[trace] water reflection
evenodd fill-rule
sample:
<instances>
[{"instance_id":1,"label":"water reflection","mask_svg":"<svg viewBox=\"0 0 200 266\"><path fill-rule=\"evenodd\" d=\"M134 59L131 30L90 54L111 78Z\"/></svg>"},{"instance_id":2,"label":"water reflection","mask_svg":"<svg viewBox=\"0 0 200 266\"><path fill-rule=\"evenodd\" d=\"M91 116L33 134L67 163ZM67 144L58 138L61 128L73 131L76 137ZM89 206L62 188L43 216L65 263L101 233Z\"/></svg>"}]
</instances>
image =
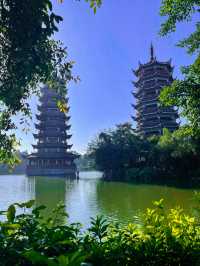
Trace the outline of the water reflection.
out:
<instances>
[{"instance_id":1,"label":"water reflection","mask_svg":"<svg viewBox=\"0 0 200 266\"><path fill-rule=\"evenodd\" d=\"M37 177L35 179L35 196L36 206L44 205L48 207L43 211L43 214L46 218L49 217L53 209L61 202L66 205L66 211L69 215L69 222L80 222L84 224L84 226L89 226L90 216L96 216L98 210L98 206L96 196L96 187L97 179L85 179L75 180L59 178Z\"/></svg>"},{"instance_id":2,"label":"water reflection","mask_svg":"<svg viewBox=\"0 0 200 266\"><path fill-rule=\"evenodd\" d=\"M166 209L172 208L176 206L180 206L189 212L193 211L192 210L193 200L193 191L191 190L173 188L161 186L143 185L127 184L115 182L97 182L97 197L98 207L101 213L113 219L123 221L131 221L135 215L137 215L142 211L146 210L146 208L154 206L152 204L153 201L163 198L165 203Z\"/></svg>"},{"instance_id":3,"label":"water reflection","mask_svg":"<svg viewBox=\"0 0 200 266\"><path fill-rule=\"evenodd\" d=\"M11 176L13 175L3 175L1 176L0 177L0 210L4 210L11 204L15 202L24 202L29 200L35 198L35 180L34 178L30 179L26 179L25 176L19 175Z\"/></svg>"},{"instance_id":4,"label":"water reflection","mask_svg":"<svg viewBox=\"0 0 200 266\"><path fill-rule=\"evenodd\" d=\"M96 195L96 186L97 180L80 180L82 179L73 182L77 184L73 186L72 190L70 185L69 187L69 183L70 182L66 181L66 201L65 199L66 206L66 210L69 215L69 221L72 222L80 222L86 226L86 227L89 225L90 217L95 216L97 215L98 211L98 205Z\"/></svg>"},{"instance_id":5,"label":"water reflection","mask_svg":"<svg viewBox=\"0 0 200 266\"><path fill-rule=\"evenodd\" d=\"M115 182L104 182L99 179L100 174L96 172L86 172L80 174L80 180L70 180L59 178L37 177L37 178L21 176L0 176L0 209L6 209L8 205L14 202L23 202L35 198L37 206L42 205L48 206L44 213L45 217L48 217L51 212L59 202L64 202L66 206L66 210L70 216L69 219L70 222L82 222L86 228L90 222L90 217L94 217L98 214L102 214L111 219L114 219L123 222L131 221L135 215L147 208L152 206L152 201L164 198L167 208L170 208L179 205L187 211L191 211L193 191L189 189L178 189L161 186L143 185L138 185Z\"/></svg>"},{"instance_id":6,"label":"water reflection","mask_svg":"<svg viewBox=\"0 0 200 266\"><path fill-rule=\"evenodd\" d=\"M43 215L47 217L49 216L53 209L55 209L57 205L61 202L64 203L65 199L65 179L61 178L56 178L40 177L36 177L35 180L35 198L36 206L45 205L47 208L43 211Z\"/></svg>"}]
</instances>

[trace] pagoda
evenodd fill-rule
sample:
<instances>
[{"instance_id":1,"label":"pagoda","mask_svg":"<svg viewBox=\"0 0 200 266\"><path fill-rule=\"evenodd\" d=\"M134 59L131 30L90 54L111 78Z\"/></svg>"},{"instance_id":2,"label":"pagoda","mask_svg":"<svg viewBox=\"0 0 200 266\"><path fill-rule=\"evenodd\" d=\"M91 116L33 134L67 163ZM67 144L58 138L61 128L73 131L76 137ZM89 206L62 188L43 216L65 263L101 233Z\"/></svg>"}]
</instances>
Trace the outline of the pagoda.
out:
<instances>
[{"instance_id":1,"label":"pagoda","mask_svg":"<svg viewBox=\"0 0 200 266\"><path fill-rule=\"evenodd\" d=\"M61 96L54 90L49 89L47 85L42 88L42 94L39 100L41 104L38 106L39 114L36 115L38 122L35 126L38 131L37 134L33 134L35 139L37 140L37 145L32 145L35 151L35 152L28 156L28 162L26 172L28 176L63 176L76 177L76 166L74 160L78 157L69 151L72 146L68 144L68 140L73 136L67 133L71 126L68 124L70 117L68 114L69 108L67 108L67 112L61 112L58 107L58 103L61 99ZM68 103L68 97L65 102Z\"/></svg>"},{"instance_id":2,"label":"pagoda","mask_svg":"<svg viewBox=\"0 0 200 266\"><path fill-rule=\"evenodd\" d=\"M179 127L177 122L178 114L173 106L167 107L162 107L159 102L158 98L163 87L168 86L173 82L173 68L171 65L171 60L164 62L159 62L156 58L154 54L154 49L151 43L150 56L150 60L145 64L139 63L139 68L132 73L137 77L137 81L132 83L136 89L133 93L133 95L136 99L136 104L132 105L136 111L136 116L132 118L137 122L136 132L140 135L146 137L153 135L161 135L163 131L163 128L167 128L171 133Z\"/></svg>"}]
</instances>

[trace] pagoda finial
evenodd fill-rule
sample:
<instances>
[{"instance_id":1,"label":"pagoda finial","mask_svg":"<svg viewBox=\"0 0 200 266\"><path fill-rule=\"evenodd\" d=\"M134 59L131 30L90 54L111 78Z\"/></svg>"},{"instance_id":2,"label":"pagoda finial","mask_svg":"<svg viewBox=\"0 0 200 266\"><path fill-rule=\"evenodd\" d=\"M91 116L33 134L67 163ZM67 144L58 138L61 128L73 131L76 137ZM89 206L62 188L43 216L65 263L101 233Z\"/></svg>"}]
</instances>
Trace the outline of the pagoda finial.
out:
<instances>
[{"instance_id":1,"label":"pagoda finial","mask_svg":"<svg viewBox=\"0 0 200 266\"><path fill-rule=\"evenodd\" d=\"M150 52L150 59L152 62L155 58L154 55L154 47L151 41Z\"/></svg>"}]
</instances>

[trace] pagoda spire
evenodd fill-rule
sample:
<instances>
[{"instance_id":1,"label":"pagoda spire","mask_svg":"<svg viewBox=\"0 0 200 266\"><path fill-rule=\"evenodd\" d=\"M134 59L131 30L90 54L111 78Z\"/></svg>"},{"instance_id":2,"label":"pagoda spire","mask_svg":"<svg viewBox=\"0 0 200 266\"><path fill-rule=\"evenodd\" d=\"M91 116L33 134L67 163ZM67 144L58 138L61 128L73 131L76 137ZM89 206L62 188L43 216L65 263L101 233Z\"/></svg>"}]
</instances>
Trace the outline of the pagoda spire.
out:
<instances>
[{"instance_id":1,"label":"pagoda spire","mask_svg":"<svg viewBox=\"0 0 200 266\"><path fill-rule=\"evenodd\" d=\"M150 52L150 61L152 61L156 58L154 54L154 47L152 42L151 41Z\"/></svg>"}]
</instances>

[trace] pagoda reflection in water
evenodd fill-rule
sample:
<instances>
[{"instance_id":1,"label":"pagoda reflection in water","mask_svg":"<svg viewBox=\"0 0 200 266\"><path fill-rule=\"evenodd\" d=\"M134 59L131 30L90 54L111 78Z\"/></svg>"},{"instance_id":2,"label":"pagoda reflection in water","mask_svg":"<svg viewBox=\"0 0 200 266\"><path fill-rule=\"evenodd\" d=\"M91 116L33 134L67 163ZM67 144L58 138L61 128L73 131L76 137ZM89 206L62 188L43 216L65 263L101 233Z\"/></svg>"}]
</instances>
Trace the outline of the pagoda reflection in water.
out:
<instances>
[{"instance_id":1,"label":"pagoda reflection in water","mask_svg":"<svg viewBox=\"0 0 200 266\"><path fill-rule=\"evenodd\" d=\"M33 135L37 141L37 145L33 145L35 152L28 156L28 162L26 172L28 176L57 176L76 177L76 166L74 160L78 156L69 151L72 146L68 144L68 140L73 136L67 133L71 126L68 124L70 117L68 114L69 109L67 106L67 112L65 113L60 111L57 105L58 101L62 99L56 91L49 89L46 85L42 89L42 95L40 98L41 105L38 106L38 110L40 111L40 114L36 116L38 120L36 127L38 133ZM68 103L68 97L65 102Z\"/></svg>"}]
</instances>

